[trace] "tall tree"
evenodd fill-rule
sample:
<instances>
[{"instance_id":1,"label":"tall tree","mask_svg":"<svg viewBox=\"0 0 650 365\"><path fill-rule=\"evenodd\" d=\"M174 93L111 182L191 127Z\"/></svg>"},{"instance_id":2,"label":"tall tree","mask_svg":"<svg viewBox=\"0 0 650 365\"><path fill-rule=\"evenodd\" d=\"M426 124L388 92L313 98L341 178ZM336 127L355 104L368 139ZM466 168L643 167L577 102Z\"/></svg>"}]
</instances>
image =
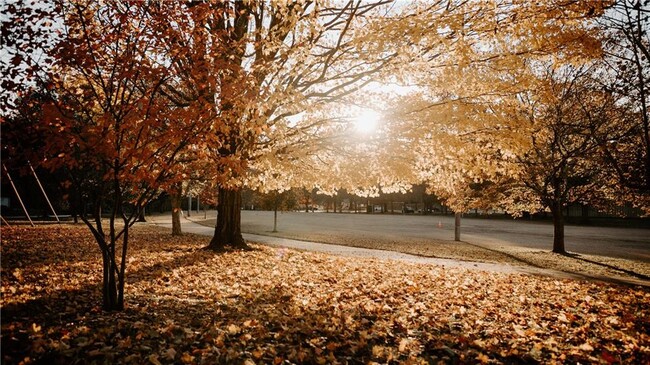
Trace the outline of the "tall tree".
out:
<instances>
[{"instance_id":1,"label":"tall tree","mask_svg":"<svg viewBox=\"0 0 650 365\"><path fill-rule=\"evenodd\" d=\"M52 20L60 24L58 42L49 52L53 64L46 67L37 63L31 63L33 79L44 84L49 93L41 118L33 127L46 136L39 163L43 166L66 171L74 193L74 200L91 209L92 217L80 216L93 234L102 255L103 269L102 289L104 310L120 310L124 308L124 293L130 228L138 218L146 202L156 195L160 186L177 178L172 169L177 157L196 135L198 123L182 117L182 110L171 110L162 96L162 86L170 75L168 65L150 56L157 52L160 42L152 19L147 11L149 4L136 2L79 0L72 2L57 2Z\"/></svg>"},{"instance_id":2,"label":"tall tree","mask_svg":"<svg viewBox=\"0 0 650 365\"><path fill-rule=\"evenodd\" d=\"M598 77L606 90L610 91L619 99L619 103L625 105L629 113L625 119L617 136L601 140L601 152L604 159L613 171L620 190L628 193L626 198L649 210L648 198L650 194L650 1L634 0L617 0L599 20L599 26L603 33L605 54L603 68Z\"/></svg>"},{"instance_id":3,"label":"tall tree","mask_svg":"<svg viewBox=\"0 0 650 365\"><path fill-rule=\"evenodd\" d=\"M593 136L607 134L612 135L613 130L618 127L616 115L617 108L611 95L599 89L590 77L589 70L566 70L560 71L548 71L536 91L520 96L523 108L521 117L528 121L527 126L518 131L529 138L528 148L523 150L514 158L514 162L520 169L517 179L508 178L497 182L511 201L528 200L534 212L536 204L549 210L552 214L554 229L553 252L565 254L564 223L564 212L570 203L594 203L602 206L607 199L607 181L598 163L597 155L599 145Z\"/></svg>"},{"instance_id":4,"label":"tall tree","mask_svg":"<svg viewBox=\"0 0 650 365\"><path fill-rule=\"evenodd\" d=\"M253 2L228 1L216 3L193 2L187 7L193 17L193 21L178 27L181 33L195 34L193 40L184 42L192 45L193 61L175 64L177 75L181 78L197 69L204 70L202 85L208 84L203 93L223 125L212 131L214 142L206 145L205 149L211 151L214 177L219 181L218 217L214 236L209 247L219 250L226 245L246 247L240 231L239 211L241 203L240 190L251 162L267 151L270 145L290 132L299 133L287 117L301 112L313 104L333 102L351 93L357 88L367 83L370 75L378 72L396 56L395 51L380 53L377 46L368 41L365 51L369 56L359 58L362 34L358 34L362 24L370 24L379 18L372 18L387 1L352 1L331 4L311 1L281 2ZM171 83L164 87L165 92L181 106L188 97L180 85ZM212 53L210 47L221 46L218 53ZM193 32L184 32L182 26L192 27Z\"/></svg>"},{"instance_id":5,"label":"tall tree","mask_svg":"<svg viewBox=\"0 0 650 365\"><path fill-rule=\"evenodd\" d=\"M583 1L565 2L492 2L469 8L457 16L451 26L440 30L448 39L441 46L428 48L428 55L444 54L443 61L433 58L434 62L413 71L423 85L414 97L403 97L397 113L402 121L393 125L401 140L414 144L412 161L420 177L429 184L431 190L456 212L462 212L471 207L487 207L507 201L512 211L539 200L535 194L520 194L517 199L511 199L492 182L506 177L521 179L519 168L511 163L515 157L527 153L530 143L524 129L527 120L511 115L521 109L521 102L515 97L521 93L535 92L541 66L550 61L559 69L564 65L581 64L600 56L600 43L594 28L594 18L603 14L608 3ZM421 27L428 23L417 22Z\"/></svg>"}]
</instances>

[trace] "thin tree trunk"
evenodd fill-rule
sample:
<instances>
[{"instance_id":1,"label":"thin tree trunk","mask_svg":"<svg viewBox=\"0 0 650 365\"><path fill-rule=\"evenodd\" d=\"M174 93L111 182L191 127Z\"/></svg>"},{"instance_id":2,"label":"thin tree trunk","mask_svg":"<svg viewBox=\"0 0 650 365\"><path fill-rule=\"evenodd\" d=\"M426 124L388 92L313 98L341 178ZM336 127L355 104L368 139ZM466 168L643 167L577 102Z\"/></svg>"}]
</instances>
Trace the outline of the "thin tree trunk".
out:
<instances>
[{"instance_id":1,"label":"thin tree trunk","mask_svg":"<svg viewBox=\"0 0 650 365\"><path fill-rule=\"evenodd\" d=\"M181 219L181 213L182 195L181 197L182 192L180 186L176 186L172 192L170 197L172 208L172 235L177 236L182 234Z\"/></svg>"},{"instance_id":2,"label":"thin tree trunk","mask_svg":"<svg viewBox=\"0 0 650 365\"><path fill-rule=\"evenodd\" d=\"M119 273L118 275L117 292L117 297L116 310L123 310L124 306L124 300L125 278L127 255L129 235L129 222L127 218L123 215L124 228L122 239L122 250ZM144 207L141 207L142 211L144 210Z\"/></svg>"},{"instance_id":3,"label":"thin tree trunk","mask_svg":"<svg viewBox=\"0 0 650 365\"><path fill-rule=\"evenodd\" d=\"M103 307L105 311L122 310L118 303L118 298L117 283L115 273L116 268L114 265L114 261L108 256L111 254L109 250L103 252L103 287L102 291L103 297Z\"/></svg>"},{"instance_id":4,"label":"thin tree trunk","mask_svg":"<svg viewBox=\"0 0 650 365\"><path fill-rule=\"evenodd\" d=\"M250 249L243 238L241 231L241 205L242 199L241 194L241 190L232 190L219 187L218 192L217 215L217 220L214 235L208 247L210 249L218 251L222 250L227 246L243 249Z\"/></svg>"},{"instance_id":5,"label":"thin tree trunk","mask_svg":"<svg viewBox=\"0 0 650 365\"><path fill-rule=\"evenodd\" d=\"M127 220L119 206L116 204L122 216L125 226L122 238L122 244L121 261L119 269L116 260L116 244L119 239L120 235L116 234L115 225L115 211L111 213L110 222L110 231L108 235L104 233L102 218L101 199L99 198L105 191L98 191L92 209L92 215L94 222L89 221L85 213L78 216L91 231L98 245L102 255L102 297L103 309L107 311L120 311L124 309L124 290L127 246L129 238ZM116 200L122 200L119 194L119 189L115 189L118 193Z\"/></svg>"},{"instance_id":6,"label":"thin tree trunk","mask_svg":"<svg viewBox=\"0 0 650 365\"><path fill-rule=\"evenodd\" d=\"M460 241L461 239L461 213L457 212L455 214L455 241Z\"/></svg>"},{"instance_id":7,"label":"thin tree trunk","mask_svg":"<svg viewBox=\"0 0 650 365\"><path fill-rule=\"evenodd\" d=\"M552 215L554 228L553 247L553 252L562 254L566 254L565 247L565 240L564 229L565 223L563 214L561 204L555 202L551 208Z\"/></svg>"},{"instance_id":8,"label":"thin tree trunk","mask_svg":"<svg viewBox=\"0 0 650 365\"><path fill-rule=\"evenodd\" d=\"M145 207L142 207L138 216L138 222L146 222L145 211Z\"/></svg>"}]
</instances>

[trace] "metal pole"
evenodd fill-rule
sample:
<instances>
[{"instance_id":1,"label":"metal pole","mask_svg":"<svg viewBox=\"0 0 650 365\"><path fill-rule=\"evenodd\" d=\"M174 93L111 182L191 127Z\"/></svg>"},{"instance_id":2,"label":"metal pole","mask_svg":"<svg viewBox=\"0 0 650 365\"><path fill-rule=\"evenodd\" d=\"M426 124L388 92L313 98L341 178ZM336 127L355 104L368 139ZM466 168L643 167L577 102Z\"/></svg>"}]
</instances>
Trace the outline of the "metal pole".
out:
<instances>
[{"instance_id":1,"label":"metal pole","mask_svg":"<svg viewBox=\"0 0 650 365\"><path fill-rule=\"evenodd\" d=\"M456 212L455 215L455 241L460 241L461 227L461 213Z\"/></svg>"},{"instance_id":2,"label":"metal pole","mask_svg":"<svg viewBox=\"0 0 650 365\"><path fill-rule=\"evenodd\" d=\"M1 215L0 217L1 221L8 226L10 226L10 225Z\"/></svg>"},{"instance_id":3,"label":"metal pole","mask_svg":"<svg viewBox=\"0 0 650 365\"><path fill-rule=\"evenodd\" d=\"M271 232L277 232L277 212L278 208L277 205L277 201L274 207L274 220L273 231Z\"/></svg>"},{"instance_id":4,"label":"metal pole","mask_svg":"<svg viewBox=\"0 0 650 365\"><path fill-rule=\"evenodd\" d=\"M37 182L48 204L58 223L60 223L59 217L57 215L40 181L37 175L30 162L28 162L29 167Z\"/></svg>"},{"instance_id":5,"label":"metal pole","mask_svg":"<svg viewBox=\"0 0 650 365\"><path fill-rule=\"evenodd\" d=\"M8 172L5 165L3 163L3 168L6 174L15 193L27 218L32 226L33 227L35 226L28 213L19 194Z\"/></svg>"}]
</instances>

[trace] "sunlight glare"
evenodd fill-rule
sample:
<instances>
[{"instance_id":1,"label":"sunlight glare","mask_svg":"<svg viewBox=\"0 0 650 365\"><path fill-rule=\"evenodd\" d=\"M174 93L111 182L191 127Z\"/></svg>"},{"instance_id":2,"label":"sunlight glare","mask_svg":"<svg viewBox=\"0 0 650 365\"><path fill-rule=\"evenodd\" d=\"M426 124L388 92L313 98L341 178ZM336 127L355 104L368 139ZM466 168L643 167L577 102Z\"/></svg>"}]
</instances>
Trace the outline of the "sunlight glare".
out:
<instances>
[{"instance_id":1,"label":"sunlight glare","mask_svg":"<svg viewBox=\"0 0 650 365\"><path fill-rule=\"evenodd\" d=\"M354 121L355 128L358 132L366 134L371 133L376 130L378 125L381 118L381 115L375 111L370 109L363 109L357 116Z\"/></svg>"}]
</instances>

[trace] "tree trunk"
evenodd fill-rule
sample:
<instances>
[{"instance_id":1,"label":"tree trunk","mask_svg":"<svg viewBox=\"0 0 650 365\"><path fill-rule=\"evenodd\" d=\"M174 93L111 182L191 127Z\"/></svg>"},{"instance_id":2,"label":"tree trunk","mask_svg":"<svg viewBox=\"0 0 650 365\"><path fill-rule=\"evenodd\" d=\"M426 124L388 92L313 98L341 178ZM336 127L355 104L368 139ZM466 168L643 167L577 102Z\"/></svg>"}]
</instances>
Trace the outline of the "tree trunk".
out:
<instances>
[{"instance_id":1,"label":"tree trunk","mask_svg":"<svg viewBox=\"0 0 650 365\"><path fill-rule=\"evenodd\" d=\"M123 231L122 242L122 252L119 271L118 275L117 290L117 307L120 311L124 309L124 294L125 286L127 254L129 237L129 224L128 220L123 214L123 221L125 226ZM141 208L144 210L144 207Z\"/></svg>"},{"instance_id":2,"label":"tree trunk","mask_svg":"<svg viewBox=\"0 0 650 365\"><path fill-rule=\"evenodd\" d=\"M554 203L551 209L552 216L553 220L554 229L553 246L553 252L562 254L566 253L565 249L564 228L565 225L564 218L562 211L562 206L558 203Z\"/></svg>"},{"instance_id":3,"label":"tree trunk","mask_svg":"<svg viewBox=\"0 0 650 365\"><path fill-rule=\"evenodd\" d=\"M182 192L180 186L176 186L170 197L172 208L172 235L177 236L182 234L181 221L181 214Z\"/></svg>"},{"instance_id":4,"label":"tree trunk","mask_svg":"<svg viewBox=\"0 0 650 365\"><path fill-rule=\"evenodd\" d=\"M121 310L123 309L123 300L120 304L118 298L117 281L115 272L116 268L114 264L114 260L110 260L110 252L104 250L103 254L103 283L102 287L103 305L104 310L108 311ZM122 293L121 297L123 297Z\"/></svg>"},{"instance_id":5,"label":"tree trunk","mask_svg":"<svg viewBox=\"0 0 650 365\"><path fill-rule=\"evenodd\" d=\"M142 207L138 216L137 222L148 222L146 221L145 212L145 207Z\"/></svg>"},{"instance_id":6,"label":"tree trunk","mask_svg":"<svg viewBox=\"0 0 650 365\"><path fill-rule=\"evenodd\" d=\"M461 239L461 213L457 212L455 214L455 241L460 241Z\"/></svg>"},{"instance_id":7,"label":"tree trunk","mask_svg":"<svg viewBox=\"0 0 650 365\"><path fill-rule=\"evenodd\" d=\"M243 238L241 232L241 205L242 199L241 194L241 190L232 190L220 187L218 189L217 216L217 220L214 235L208 247L210 249L218 251L222 250L227 246L243 249L250 249Z\"/></svg>"}]
</instances>

